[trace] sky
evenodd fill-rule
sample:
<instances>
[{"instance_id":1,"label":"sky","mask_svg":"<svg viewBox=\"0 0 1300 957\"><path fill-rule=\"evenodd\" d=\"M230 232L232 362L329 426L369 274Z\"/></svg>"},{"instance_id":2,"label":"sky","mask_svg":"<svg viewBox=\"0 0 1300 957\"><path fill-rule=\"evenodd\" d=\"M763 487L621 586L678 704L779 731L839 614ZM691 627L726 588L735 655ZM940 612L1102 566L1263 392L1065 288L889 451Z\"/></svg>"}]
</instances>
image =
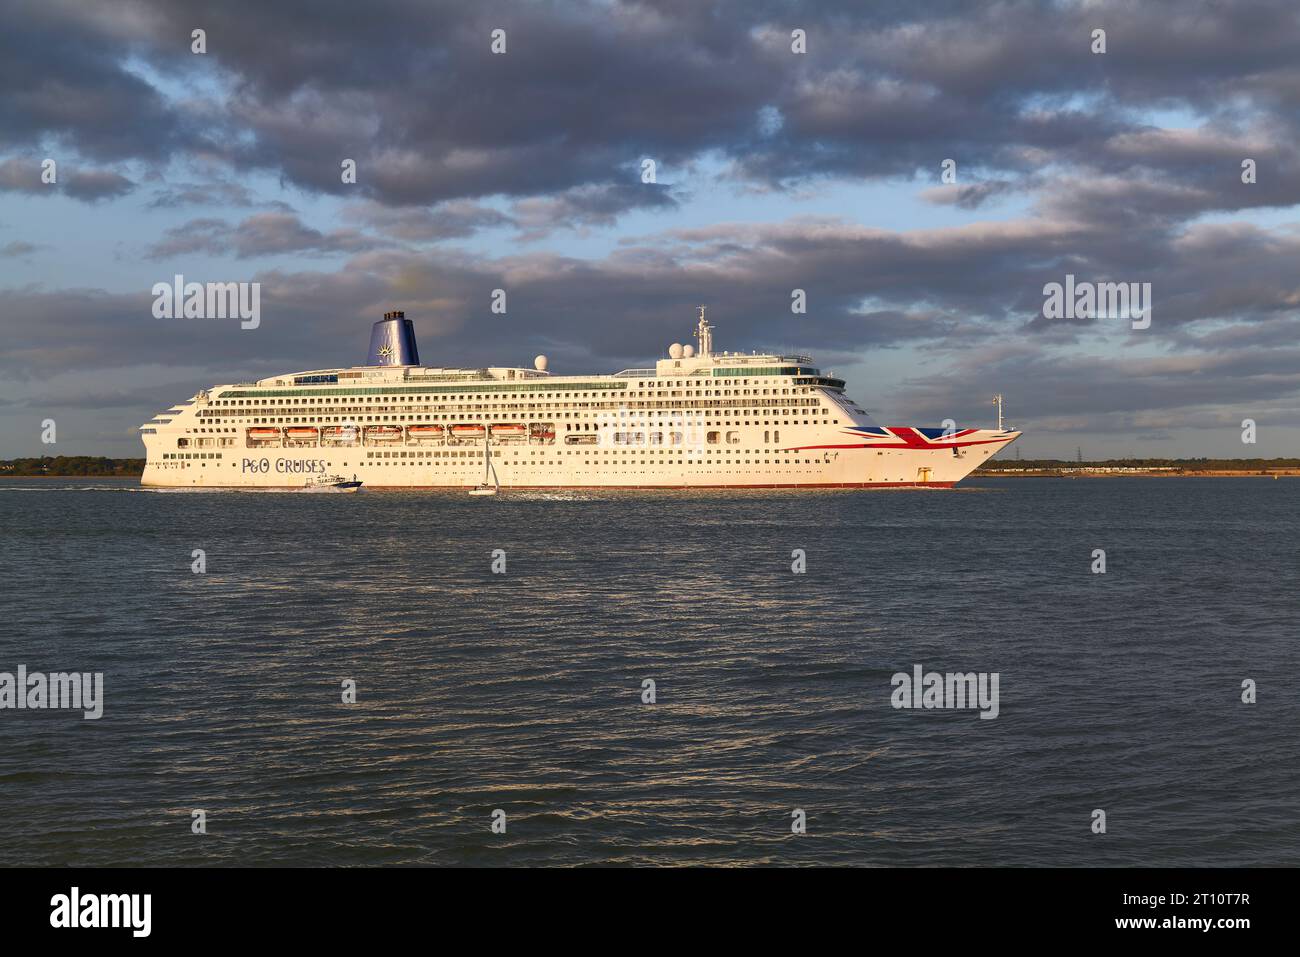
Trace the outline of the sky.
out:
<instances>
[{"instance_id":1,"label":"sky","mask_svg":"<svg viewBox=\"0 0 1300 957\"><path fill-rule=\"evenodd\" d=\"M650 366L674 342L690 342L698 304L708 305L716 349L807 352L882 424L991 426L1000 392L1023 458L1300 456L1300 6L1294 0L992 3L739 0L535 0L531 2L172 0L7 0L0 14L0 455L143 455L138 425L203 387L364 361L371 323L393 308L413 319L425 365L528 365L542 352L556 375ZM154 317L154 284L185 281L260 283L261 322ZM1148 328L1122 317L1050 316L1044 288L1069 276L1077 283L1126 283L1151 290ZM505 313L492 312L495 289L505 290Z\"/></svg>"}]
</instances>

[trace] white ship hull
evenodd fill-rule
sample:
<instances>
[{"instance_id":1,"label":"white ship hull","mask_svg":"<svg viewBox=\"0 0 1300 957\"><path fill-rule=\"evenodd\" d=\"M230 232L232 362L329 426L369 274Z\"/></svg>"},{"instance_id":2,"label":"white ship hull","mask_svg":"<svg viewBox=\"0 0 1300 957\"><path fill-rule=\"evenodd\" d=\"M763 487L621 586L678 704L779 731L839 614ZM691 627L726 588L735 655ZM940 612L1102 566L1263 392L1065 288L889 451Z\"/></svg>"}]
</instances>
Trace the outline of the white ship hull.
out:
<instances>
[{"instance_id":1,"label":"white ship hull","mask_svg":"<svg viewBox=\"0 0 1300 957\"><path fill-rule=\"evenodd\" d=\"M370 489L470 489L483 484L485 444L502 489L648 488L653 489L951 487L1021 434L1011 429L880 427L843 392L844 382L821 374L806 356L712 353L709 324L699 320L700 354L676 344L654 367L611 375L552 377L540 356L536 368L447 369L419 366L410 323L399 312L376 324L369 366L293 374L205 390L140 427L148 457L141 484L152 487L301 489L313 476L353 476Z\"/></svg>"},{"instance_id":2,"label":"white ship hull","mask_svg":"<svg viewBox=\"0 0 1300 957\"><path fill-rule=\"evenodd\" d=\"M568 449L494 449L494 466L503 489L598 488L858 488L889 486L952 487L998 450L1016 439L1020 433L980 430L964 435L956 457L948 445L930 449L878 448L858 443L842 433L806 436L807 448L791 451L735 446L715 459L701 451L674 454L671 461L647 449L634 452L597 446L589 451L608 455L571 456ZM355 474L369 489L472 488L482 483L482 452L468 445L433 449L388 448L383 452L442 452L438 458L394 457L368 460L374 448L221 449L222 458L166 460L151 451L141 482L142 486L207 488L303 488L303 479L314 474Z\"/></svg>"}]
</instances>

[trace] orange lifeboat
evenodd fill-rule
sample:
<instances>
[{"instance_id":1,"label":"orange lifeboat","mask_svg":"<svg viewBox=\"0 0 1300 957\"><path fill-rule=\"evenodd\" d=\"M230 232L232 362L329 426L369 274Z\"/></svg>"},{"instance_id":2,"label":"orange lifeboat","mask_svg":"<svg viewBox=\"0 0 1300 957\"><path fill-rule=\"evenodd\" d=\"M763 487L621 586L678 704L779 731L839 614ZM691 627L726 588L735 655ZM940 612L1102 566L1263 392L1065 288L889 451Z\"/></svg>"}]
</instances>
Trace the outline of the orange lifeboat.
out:
<instances>
[{"instance_id":1,"label":"orange lifeboat","mask_svg":"<svg viewBox=\"0 0 1300 957\"><path fill-rule=\"evenodd\" d=\"M295 439L314 439L318 437L318 430L314 427L289 427L287 430L288 437Z\"/></svg>"},{"instance_id":2,"label":"orange lifeboat","mask_svg":"<svg viewBox=\"0 0 1300 957\"><path fill-rule=\"evenodd\" d=\"M526 428L523 424L511 423L497 423L491 425L491 434L496 437L508 438L509 437L523 437L526 433Z\"/></svg>"},{"instance_id":3,"label":"orange lifeboat","mask_svg":"<svg viewBox=\"0 0 1300 957\"><path fill-rule=\"evenodd\" d=\"M443 425L415 425L408 427L408 435L412 438L441 438L445 430Z\"/></svg>"},{"instance_id":4,"label":"orange lifeboat","mask_svg":"<svg viewBox=\"0 0 1300 957\"><path fill-rule=\"evenodd\" d=\"M485 433L485 426L478 424L460 424L451 426L450 431L453 437L462 438L482 438Z\"/></svg>"}]
</instances>

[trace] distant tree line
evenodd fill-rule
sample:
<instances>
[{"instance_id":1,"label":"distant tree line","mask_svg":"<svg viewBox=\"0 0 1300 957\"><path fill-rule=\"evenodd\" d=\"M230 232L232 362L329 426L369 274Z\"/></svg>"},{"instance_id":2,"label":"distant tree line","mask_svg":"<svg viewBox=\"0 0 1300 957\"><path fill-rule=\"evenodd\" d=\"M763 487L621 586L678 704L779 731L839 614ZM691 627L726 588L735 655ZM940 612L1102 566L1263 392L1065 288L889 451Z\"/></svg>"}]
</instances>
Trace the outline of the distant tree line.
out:
<instances>
[{"instance_id":1,"label":"distant tree line","mask_svg":"<svg viewBox=\"0 0 1300 957\"><path fill-rule=\"evenodd\" d=\"M1049 459L1045 460L1021 460L994 458L982 463L981 468L1009 471L1014 470L1042 470L1092 468L1174 468L1191 472L1202 471L1260 471L1270 469L1300 469L1300 458L1247 459L1243 458L1229 459L1196 458L1180 459L1134 458L1079 462L1074 460Z\"/></svg>"},{"instance_id":2,"label":"distant tree line","mask_svg":"<svg viewBox=\"0 0 1300 957\"><path fill-rule=\"evenodd\" d=\"M89 456L46 456L5 460L0 460L0 476L140 476L144 470L145 458L127 458L123 459Z\"/></svg>"},{"instance_id":3,"label":"distant tree line","mask_svg":"<svg viewBox=\"0 0 1300 957\"><path fill-rule=\"evenodd\" d=\"M1248 459L1219 459L1201 458L1179 459L1116 459L1080 462L1060 459L1020 460L993 458L981 464L980 469L1019 470L1046 470L1106 467L1115 468L1175 468L1190 472L1203 471L1261 471L1269 469L1300 469L1300 458ZM0 460L0 476L141 476L146 461L142 458L115 458L88 456L47 456Z\"/></svg>"}]
</instances>

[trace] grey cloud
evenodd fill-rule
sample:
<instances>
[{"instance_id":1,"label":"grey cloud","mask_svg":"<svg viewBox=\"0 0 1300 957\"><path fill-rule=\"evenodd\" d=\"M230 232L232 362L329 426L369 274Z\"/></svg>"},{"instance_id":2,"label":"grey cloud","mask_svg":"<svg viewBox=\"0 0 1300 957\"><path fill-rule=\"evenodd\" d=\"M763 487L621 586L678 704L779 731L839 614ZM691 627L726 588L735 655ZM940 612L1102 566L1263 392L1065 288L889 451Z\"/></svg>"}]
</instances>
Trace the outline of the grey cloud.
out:
<instances>
[{"instance_id":1,"label":"grey cloud","mask_svg":"<svg viewBox=\"0 0 1300 957\"><path fill-rule=\"evenodd\" d=\"M133 182L119 173L109 170L88 170L74 169L67 174L66 182L63 188L66 193L76 199L91 202L120 197L132 191L136 187Z\"/></svg>"},{"instance_id":2,"label":"grey cloud","mask_svg":"<svg viewBox=\"0 0 1300 957\"><path fill-rule=\"evenodd\" d=\"M1205 320L1268 328L1277 318L1294 314L1300 299L1294 265L1300 253L1300 236L1205 223L1173 236L1142 237L1148 263L1138 269L1123 238L1102 227L1030 219L903 233L871 229L833 219L807 219L778 224L725 224L647 236L602 260L583 260L546 253L486 258L443 247L427 251L375 247L351 233L342 238L306 228L294 218L265 213L233 227L220 220L196 220L167 238L155 254L175 256L201 251L266 255L273 251L338 249L355 244L364 249L335 273L257 273L265 277L263 300L315 324L337 312L368 317L389 308L406 308L435 350L451 347L458 357L496 361L504 326L525 350L541 340L569 344L595 358L640 361L684 334L696 303L708 302L723 339L756 348L798 339L808 347L845 351L918 342L967 346L968 340L1011 333L1046 346L1067 342L1082 331L1041 317L1044 282L1062 280L1067 270L1088 281L1150 281L1155 302L1154 334L1177 346L1183 326ZM487 307L493 288L509 290L509 318L494 317ZM790 294L796 287L808 291L809 316L790 314ZM115 339L135 357L166 346L162 338L144 343ZM15 318L51 300L50 294L16 298ZM52 363L67 330L61 327L45 360ZM235 340L231 347L254 346L254 339ZM93 354L108 362L114 346ZM1118 323L1115 335L1128 335L1126 324Z\"/></svg>"},{"instance_id":3,"label":"grey cloud","mask_svg":"<svg viewBox=\"0 0 1300 957\"><path fill-rule=\"evenodd\" d=\"M49 141L69 143L78 154L102 162L139 158L156 161L197 142L183 117L157 90L126 67L127 52L151 36L160 41L157 16L144 4L119 5L110 15L107 7L46 2L42 0L8 0L0 9L0 99L0 148L32 148Z\"/></svg>"},{"instance_id":4,"label":"grey cloud","mask_svg":"<svg viewBox=\"0 0 1300 957\"><path fill-rule=\"evenodd\" d=\"M187 206L251 207L262 204L249 187L233 182L217 180L208 182L191 182L170 184L156 191L148 206L152 208L177 208Z\"/></svg>"},{"instance_id":5,"label":"grey cloud","mask_svg":"<svg viewBox=\"0 0 1300 957\"><path fill-rule=\"evenodd\" d=\"M356 230L335 230L328 233L306 226L295 214L283 212L256 213L233 226L223 220L212 218L199 218L167 230L164 238L149 248L147 255L154 259L163 259L194 253L229 255L242 259L292 253L350 253L390 245L387 241L365 235Z\"/></svg>"},{"instance_id":6,"label":"grey cloud","mask_svg":"<svg viewBox=\"0 0 1300 957\"><path fill-rule=\"evenodd\" d=\"M975 405L986 381L1012 382L1043 424L1068 430L1111 427L1158 435L1212 421L1235 402L1295 423L1294 326L1300 306L1300 232L1205 218L1300 203L1300 9L1290 0L1243 3L940 3L760 0L506 3L406 2L314 6L311 16L275 3L135 0L115 8L20 0L0 10L0 190L38 190L37 144L58 145L67 194L94 201L149 183L152 208L207 206L271 210L235 220L206 215L164 232L149 254L233 256L264 282L264 328L248 335L221 325L152 321L147 298L80 290L10 290L0 320L8 344L0 368L20 378L202 355L215 379L357 361L370 320L389 307L414 316L430 362L526 361L538 350L580 368L640 364L689 332L694 305L709 302L722 343L750 348L794 344L843 362L869 348L912 350L941 359L945 372L909 386L919 415ZM849 181L883 179L930 202L976 210L1013 195L1029 199L1032 214L1012 221L896 233L830 217L712 225L620 238L607 258L581 259L549 252L473 257L448 241L513 228L516 241L613 226L631 210L672 212L686 197L637 180L642 157L668 170L719 163L728 188L800 196ZM1100 322L1071 325L1042 319L1042 285L1070 273L1089 281L1152 282L1156 318L1145 340ZM248 171L278 175L287 187L344 198L344 229L316 228L238 184ZM1111 351L1155 343L1169 355L1123 365L1087 359L1085 342L1112 335ZM338 271L269 271L256 258L299 253L353 257ZM1170 109L1193 117L1193 130L1153 129L1148 113ZM150 87L140 61L187 90L184 103ZM211 52L201 60L188 54L189 29L203 21ZM789 314L791 288L808 290L810 315ZM957 159L959 186L939 187L940 162ZM1089 31L1106 27L1110 53L1088 53ZM508 29L509 54L487 51L492 27ZM509 290L508 316L488 312L491 289ZM808 30L809 54L790 54L791 27ZM358 184L340 183L339 161L357 159ZM1240 183L1240 160L1258 160L1258 183ZM193 181L163 182L178 160ZM198 68L221 75L219 90Z\"/></svg>"},{"instance_id":7,"label":"grey cloud","mask_svg":"<svg viewBox=\"0 0 1300 957\"><path fill-rule=\"evenodd\" d=\"M23 135L66 134L88 155L156 158L197 151L241 168L274 170L307 190L342 194L348 189L394 206L500 195L529 201L608 183L635 184L635 164L644 155L672 165L716 152L752 181L785 184L826 175L868 177L935 175L945 156L1003 182L1033 174L1049 154L1057 165L1118 161L1122 136L1140 134L1142 110L1178 106L1218 123L1234 114L1273 125L1294 143L1300 115L1294 51L1300 43L1300 18L1287 0L1202 5L1104 2L1075 6L1025 0L979 6L954 4L602 3L575 0L541 5L392 2L374 5L360 18L352 7L317 7L306 21L295 8L252 2L140 2L133 5L129 31L93 9L17 3L11 36L22 63L39 57L40 68L15 79L0 102ZM160 68L183 75L198 64L178 40L200 19L208 26L210 51L203 63L225 70L237 95L184 106L166 100L123 66L126 35L134 52ZM1122 160L1166 180L1191 174L1169 150L1129 152ZM1111 53L1097 57L1088 51L1090 29L1100 22L1108 28ZM809 54L791 55L788 32L795 23L809 32ZM506 25L510 52L498 57L488 52L489 31ZM346 156L360 164L356 187L341 185L337 165ZM63 89L75 107L55 104L48 91ZM1263 201L1263 189L1236 197L1245 205ZM762 115L782 117L776 130L755 122ZM1111 156L1097 156L1098 143L1115 143Z\"/></svg>"},{"instance_id":8,"label":"grey cloud","mask_svg":"<svg viewBox=\"0 0 1300 957\"><path fill-rule=\"evenodd\" d=\"M995 346L950 355L945 375L911 381L903 390L900 403L922 416L941 417L973 413L980 400L971 394L975 383L1000 383L1012 403L1010 414L1015 426L1034 432L1134 435L1145 430L1198 429L1239 429L1243 415L1294 427L1300 419L1300 347L1277 352L1248 348L1221 355L1154 359L1118 359L1079 355L1047 356L1036 350L1002 350Z\"/></svg>"},{"instance_id":9,"label":"grey cloud","mask_svg":"<svg viewBox=\"0 0 1300 957\"><path fill-rule=\"evenodd\" d=\"M527 241L541 238L558 229L564 228L580 230L591 226L612 225L621 214L631 209L648 209L669 210L679 206L669 187L655 184L640 184L634 185L606 183L569 189L554 196L522 199L512 205L514 220L521 230L521 239Z\"/></svg>"},{"instance_id":10,"label":"grey cloud","mask_svg":"<svg viewBox=\"0 0 1300 957\"><path fill-rule=\"evenodd\" d=\"M46 86L114 91L109 117L129 103L139 159L197 155L235 170L270 170L300 188L379 201L361 226L391 240L438 242L513 223L526 242L562 229L608 228L630 209L671 208L672 194L638 186L635 166L645 156L671 166L716 154L745 188L786 188L830 177L935 177L944 157L980 174L978 181L923 191L922 198L973 210L1013 191L1037 193L1042 216L1142 233L1119 244L1132 253L1167 229L1207 212L1287 205L1300 201L1300 165L1295 148L1300 84L1288 53L1300 40L1296 10L1282 1L1188 11L1180 3L1060 5L1051 3L951 4L617 3L559 2L534 8L502 3L384 3L359 20L353 12L320 7L306 23L292 9L252 2L211 7L140 0L121 23L92 9L20 5L15 34L33 48L96 46L83 63L44 56L45 88L26 77L0 99L22 135L62 136L88 155L122 156L122 142L96 118L50 104ZM239 235L201 224L165 237L153 253L224 249L242 257L278 251L352 252L377 245L359 233L316 233L285 220L253 223ZM178 42L202 18L211 50L202 62L224 70L236 95L203 94L182 104L169 102L125 67L125 48L171 74L187 75L197 63ZM251 205L246 189L219 182L181 185L156 193L153 205ZM1141 111L1172 104L1205 118L1206 127L1193 136L1150 130ZM1241 144L1262 145L1260 183L1244 189L1235 177ZM1088 33L1097 22L1105 22L1113 52L1101 58L1088 52ZM510 53L491 56L486 36L498 24L508 27ZM788 30L795 21L809 33L810 54L791 55ZM126 180L68 189L89 198L118 195ZM341 185L337 162L346 156L359 162L357 186ZM468 201L490 196L510 200L507 214ZM1039 179L1045 162L1062 173Z\"/></svg>"},{"instance_id":11,"label":"grey cloud","mask_svg":"<svg viewBox=\"0 0 1300 957\"><path fill-rule=\"evenodd\" d=\"M514 224L512 218L489 206L465 200L458 200L439 204L433 207L393 207L374 202L357 203L345 208L343 214L346 219L378 231L384 235L412 242L433 242L470 236L479 231Z\"/></svg>"},{"instance_id":12,"label":"grey cloud","mask_svg":"<svg viewBox=\"0 0 1300 957\"><path fill-rule=\"evenodd\" d=\"M967 184L953 184L930 188L922 191L921 198L937 205L951 205L970 210L976 209L991 201L1016 191L1028 188L1028 182L1017 184L1004 180L991 180Z\"/></svg>"},{"instance_id":13,"label":"grey cloud","mask_svg":"<svg viewBox=\"0 0 1300 957\"><path fill-rule=\"evenodd\" d=\"M42 190L52 190L56 185L43 183L41 179L41 168L39 160L34 160L12 157L0 163L0 190L35 193Z\"/></svg>"},{"instance_id":14,"label":"grey cloud","mask_svg":"<svg viewBox=\"0 0 1300 957\"><path fill-rule=\"evenodd\" d=\"M56 158L56 178L54 183L42 182L42 158L12 157L0 163L0 191L14 191L43 196L67 195L78 200L89 202L120 197L132 191L136 186L130 179L113 170L81 167Z\"/></svg>"}]
</instances>

